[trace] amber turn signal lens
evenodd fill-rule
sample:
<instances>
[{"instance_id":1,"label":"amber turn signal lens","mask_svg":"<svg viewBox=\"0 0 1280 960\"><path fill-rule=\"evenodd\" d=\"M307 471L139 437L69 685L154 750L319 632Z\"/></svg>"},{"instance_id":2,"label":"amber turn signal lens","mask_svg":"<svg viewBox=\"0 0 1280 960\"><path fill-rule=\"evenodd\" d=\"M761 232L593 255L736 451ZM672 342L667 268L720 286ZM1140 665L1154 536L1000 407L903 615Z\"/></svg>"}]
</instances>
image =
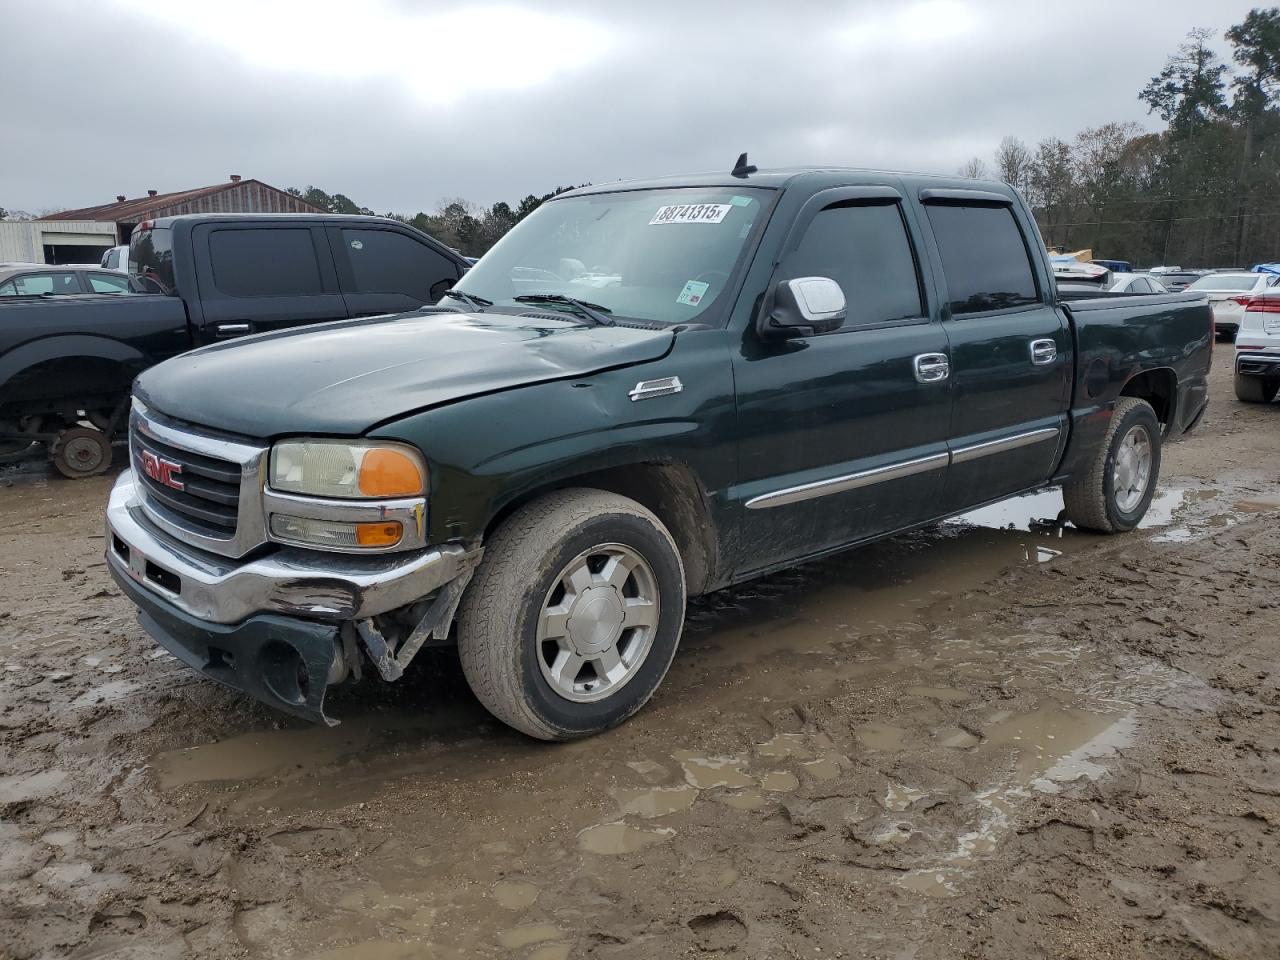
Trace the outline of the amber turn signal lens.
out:
<instances>
[{"instance_id":1,"label":"amber turn signal lens","mask_svg":"<svg viewBox=\"0 0 1280 960\"><path fill-rule=\"evenodd\" d=\"M356 540L357 544L362 547L381 547L392 546L398 543L402 536L402 524L397 521L381 521L377 522L363 522L355 524Z\"/></svg>"},{"instance_id":2,"label":"amber turn signal lens","mask_svg":"<svg viewBox=\"0 0 1280 960\"><path fill-rule=\"evenodd\" d=\"M360 463L358 481L359 492L363 495L373 497L398 496L412 496L424 493L424 478L418 464L408 455L398 450L386 448L373 448L366 453Z\"/></svg>"}]
</instances>

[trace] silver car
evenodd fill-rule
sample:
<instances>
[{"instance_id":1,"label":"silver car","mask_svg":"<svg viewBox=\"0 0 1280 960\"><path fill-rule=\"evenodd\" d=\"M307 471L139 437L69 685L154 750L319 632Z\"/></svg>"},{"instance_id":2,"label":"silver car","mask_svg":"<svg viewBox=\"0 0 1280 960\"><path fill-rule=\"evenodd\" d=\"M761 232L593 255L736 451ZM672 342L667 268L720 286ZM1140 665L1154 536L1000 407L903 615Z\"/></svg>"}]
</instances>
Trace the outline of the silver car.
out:
<instances>
[{"instance_id":1,"label":"silver car","mask_svg":"<svg viewBox=\"0 0 1280 960\"><path fill-rule=\"evenodd\" d=\"M1187 292L1202 292L1207 295L1212 309L1217 333L1233 340L1238 331L1248 302L1251 297L1268 289L1280 278L1274 275L1250 272L1213 273L1200 278L1186 288Z\"/></svg>"},{"instance_id":2,"label":"silver car","mask_svg":"<svg viewBox=\"0 0 1280 960\"><path fill-rule=\"evenodd\" d=\"M117 294L130 292L128 274L84 264L56 265L25 263L0 263L0 296L35 296L89 294Z\"/></svg>"}]
</instances>

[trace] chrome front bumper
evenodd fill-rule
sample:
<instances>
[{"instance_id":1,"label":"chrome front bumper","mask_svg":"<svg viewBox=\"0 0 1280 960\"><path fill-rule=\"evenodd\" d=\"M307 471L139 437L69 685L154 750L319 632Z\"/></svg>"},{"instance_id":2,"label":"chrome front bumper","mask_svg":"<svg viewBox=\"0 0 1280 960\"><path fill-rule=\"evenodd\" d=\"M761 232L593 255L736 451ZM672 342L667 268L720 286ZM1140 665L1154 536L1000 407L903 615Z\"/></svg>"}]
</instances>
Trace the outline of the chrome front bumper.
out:
<instances>
[{"instance_id":1,"label":"chrome front bumper","mask_svg":"<svg viewBox=\"0 0 1280 960\"><path fill-rule=\"evenodd\" d=\"M107 513L107 562L118 576L129 578L154 597L197 619L216 624L236 624L255 614L272 613L330 622L362 619L384 613L428 596L471 568L478 550L470 551L458 545L444 545L419 551L363 556L281 548L261 558L242 562L197 550L162 532L144 517L132 471L120 475L111 493Z\"/></svg>"}]
</instances>

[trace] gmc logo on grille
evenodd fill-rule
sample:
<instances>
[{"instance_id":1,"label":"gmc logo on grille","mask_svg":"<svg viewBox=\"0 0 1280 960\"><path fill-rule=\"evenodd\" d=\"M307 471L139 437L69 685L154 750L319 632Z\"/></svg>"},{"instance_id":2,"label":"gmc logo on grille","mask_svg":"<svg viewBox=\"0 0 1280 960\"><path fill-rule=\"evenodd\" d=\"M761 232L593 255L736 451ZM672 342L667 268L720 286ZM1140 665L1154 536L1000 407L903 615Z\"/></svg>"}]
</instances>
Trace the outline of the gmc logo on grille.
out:
<instances>
[{"instance_id":1,"label":"gmc logo on grille","mask_svg":"<svg viewBox=\"0 0 1280 960\"><path fill-rule=\"evenodd\" d=\"M182 472L182 465L166 460L147 450L142 450L140 459L143 472L147 477L161 484L180 491L184 490L184 484L179 477Z\"/></svg>"}]
</instances>

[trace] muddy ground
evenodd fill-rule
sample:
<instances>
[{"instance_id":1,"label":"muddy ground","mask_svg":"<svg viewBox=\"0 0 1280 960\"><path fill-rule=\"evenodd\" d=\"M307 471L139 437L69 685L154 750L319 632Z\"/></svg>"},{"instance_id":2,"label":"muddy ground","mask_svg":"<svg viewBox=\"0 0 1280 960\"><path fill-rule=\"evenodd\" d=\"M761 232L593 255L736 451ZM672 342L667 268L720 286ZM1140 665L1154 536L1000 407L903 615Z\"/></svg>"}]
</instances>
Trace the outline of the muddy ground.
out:
<instances>
[{"instance_id":1,"label":"muddy ground","mask_svg":"<svg viewBox=\"0 0 1280 960\"><path fill-rule=\"evenodd\" d=\"M434 652L397 686L371 685L330 701L342 727L305 728L196 677L147 640L103 569L100 519L108 483L17 477L0 498L0 957L510 958L521 960L700 956L941 958L1280 957L1280 409L1237 404L1220 355L1209 416L1194 437L1167 449L1160 495L1145 530L1112 538L1027 527L1027 518L1055 516L1058 495L1033 497L695 602L675 666L650 707L623 728L587 742L552 746L528 741L490 720L465 689L455 657Z\"/></svg>"}]
</instances>

